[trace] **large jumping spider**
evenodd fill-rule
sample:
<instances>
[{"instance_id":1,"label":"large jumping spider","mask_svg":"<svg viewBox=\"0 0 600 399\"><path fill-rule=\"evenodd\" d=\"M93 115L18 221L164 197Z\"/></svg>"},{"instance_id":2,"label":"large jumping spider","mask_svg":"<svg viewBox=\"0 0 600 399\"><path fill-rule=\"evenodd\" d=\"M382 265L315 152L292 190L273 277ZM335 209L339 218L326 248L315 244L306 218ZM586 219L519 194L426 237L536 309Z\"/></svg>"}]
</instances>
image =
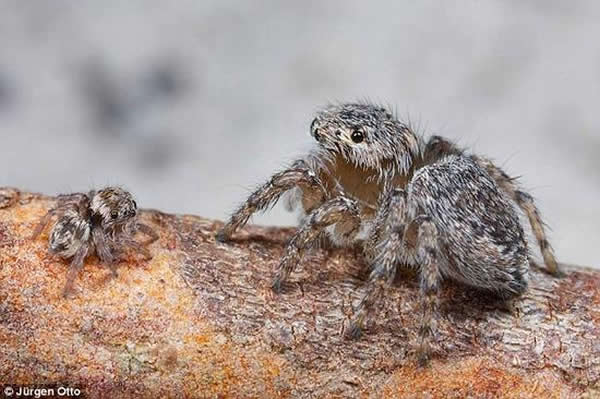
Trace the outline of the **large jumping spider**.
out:
<instances>
[{"instance_id":1,"label":"large jumping spider","mask_svg":"<svg viewBox=\"0 0 600 399\"><path fill-rule=\"evenodd\" d=\"M74 279L83 266L87 256L96 253L100 260L111 268L113 276L117 276L115 263L124 248L129 247L143 255L147 259L151 259L151 253L144 247L159 238L152 228L137 221L137 205L129 192L117 187L107 187L96 192L67 194L59 196L56 206L48 211L35 228L32 239L36 239L46 227L53 216L57 216L58 220L52 228L49 239L49 252L59 256L64 259L72 259L63 295L67 296L71 291ZM141 244L134 240L133 235L139 230L150 238Z\"/></svg>"},{"instance_id":2,"label":"large jumping spider","mask_svg":"<svg viewBox=\"0 0 600 399\"><path fill-rule=\"evenodd\" d=\"M364 254L372 269L366 292L351 323L349 331L354 338L359 335L368 310L373 303L382 293L382 288L392 282L398 265L408 265L418 269L420 277L421 317L417 355L421 365L428 362L437 313L437 292L443 279L450 279L478 289L488 290L507 300L523 294L527 287L530 262L526 238L515 208L514 203L527 215L549 271L556 276L561 273L546 237L542 220L531 196L518 187L516 181L487 159L476 155L471 155L439 136L431 137L427 142L384 108L366 103L351 103L332 106L320 111L310 125L310 132L318 143L309 154L275 175L265 184L256 190L233 215L216 237L221 241L227 241L234 231L245 224L254 212L269 208L286 192L292 190L306 215L301 226L289 242L272 286L278 292L305 252L325 236L335 245L351 245L357 242L357 232L364 232L366 238L361 242Z\"/></svg>"}]
</instances>

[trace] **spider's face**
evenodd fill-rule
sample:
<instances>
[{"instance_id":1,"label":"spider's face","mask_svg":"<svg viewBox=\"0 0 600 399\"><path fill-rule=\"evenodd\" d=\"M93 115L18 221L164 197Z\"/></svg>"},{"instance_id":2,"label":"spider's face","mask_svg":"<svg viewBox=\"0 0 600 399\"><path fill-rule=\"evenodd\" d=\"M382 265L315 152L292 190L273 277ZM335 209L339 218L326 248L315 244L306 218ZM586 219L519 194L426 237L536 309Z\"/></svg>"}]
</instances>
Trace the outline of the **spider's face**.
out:
<instances>
[{"instance_id":1,"label":"spider's face","mask_svg":"<svg viewBox=\"0 0 600 399\"><path fill-rule=\"evenodd\" d=\"M381 170L391 165L399 172L406 172L410 167L415 156L418 152L418 140L414 133L405 125L396 120L391 112L382 107L369 104L355 103L348 103L329 107L317 114L310 127L311 134L321 147L332 153L341 155L349 162L359 167Z\"/></svg>"},{"instance_id":2,"label":"spider's face","mask_svg":"<svg viewBox=\"0 0 600 399\"><path fill-rule=\"evenodd\" d=\"M137 214L137 204L129 192L117 187L107 187L94 194L90 207L93 215L98 215L102 228L112 228L118 226L123 226L135 218Z\"/></svg>"}]
</instances>

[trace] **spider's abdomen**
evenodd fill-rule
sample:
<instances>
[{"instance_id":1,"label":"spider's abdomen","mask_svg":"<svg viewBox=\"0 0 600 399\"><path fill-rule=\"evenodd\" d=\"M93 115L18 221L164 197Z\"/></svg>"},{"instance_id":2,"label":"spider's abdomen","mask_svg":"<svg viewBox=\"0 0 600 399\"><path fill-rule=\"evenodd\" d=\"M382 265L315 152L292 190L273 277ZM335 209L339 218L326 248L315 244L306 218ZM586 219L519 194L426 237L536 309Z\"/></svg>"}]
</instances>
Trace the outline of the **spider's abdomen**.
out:
<instances>
[{"instance_id":1,"label":"spider's abdomen","mask_svg":"<svg viewBox=\"0 0 600 399\"><path fill-rule=\"evenodd\" d=\"M73 209L68 209L52 228L49 241L49 249L51 253L56 254L64 258L70 258L76 253L80 246L88 241L90 236L90 226L88 221L83 218Z\"/></svg>"},{"instance_id":2,"label":"spider's abdomen","mask_svg":"<svg viewBox=\"0 0 600 399\"><path fill-rule=\"evenodd\" d=\"M408 186L409 203L417 204L419 209L412 210L413 214L424 213L430 216L439 231L440 246L446 259L441 266L441 272L449 277L475 287L497 291L503 294L520 294L526 289L528 277L528 250L525 235L514 207L508 198L499 189L490 175L469 156L449 156L418 170Z\"/></svg>"}]
</instances>

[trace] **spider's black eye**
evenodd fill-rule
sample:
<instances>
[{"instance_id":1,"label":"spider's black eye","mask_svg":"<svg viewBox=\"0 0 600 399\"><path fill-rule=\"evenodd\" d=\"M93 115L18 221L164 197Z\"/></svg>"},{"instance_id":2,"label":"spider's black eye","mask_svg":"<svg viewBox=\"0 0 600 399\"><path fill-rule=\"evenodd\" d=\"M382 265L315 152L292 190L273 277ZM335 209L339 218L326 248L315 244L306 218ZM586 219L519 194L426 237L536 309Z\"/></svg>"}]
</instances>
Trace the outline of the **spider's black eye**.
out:
<instances>
[{"instance_id":1,"label":"spider's black eye","mask_svg":"<svg viewBox=\"0 0 600 399\"><path fill-rule=\"evenodd\" d=\"M358 144L359 143L363 142L364 138L364 137L363 133L359 130L354 130L351 135L351 138L353 142Z\"/></svg>"},{"instance_id":2,"label":"spider's black eye","mask_svg":"<svg viewBox=\"0 0 600 399\"><path fill-rule=\"evenodd\" d=\"M137 204L135 200L133 200L133 203L134 209L137 209Z\"/></svg>"},{"instance_id":3,"label":"spider's black eye","mask_svg":"<svg viewBox=\"0 0 600 399\"><path fill-rule=\"evenodd\" d=\"M317 118L315 118L311 123L310 127L310 131L311 135L313 135L316 140L319 141L320 137L320 135L316 129Z\"/></svg>"},{"instance_id":4,"label":"spider's black eye","mask_svg":"<svg viewBox=\"0 0 600 399\"><path fill-rule=\"evenodd\" d=\"M117 219L118 217L118 212L116 210L112 210L114 211L111 211L111 218L113 219Z\"/></svg>"}]
</instances>

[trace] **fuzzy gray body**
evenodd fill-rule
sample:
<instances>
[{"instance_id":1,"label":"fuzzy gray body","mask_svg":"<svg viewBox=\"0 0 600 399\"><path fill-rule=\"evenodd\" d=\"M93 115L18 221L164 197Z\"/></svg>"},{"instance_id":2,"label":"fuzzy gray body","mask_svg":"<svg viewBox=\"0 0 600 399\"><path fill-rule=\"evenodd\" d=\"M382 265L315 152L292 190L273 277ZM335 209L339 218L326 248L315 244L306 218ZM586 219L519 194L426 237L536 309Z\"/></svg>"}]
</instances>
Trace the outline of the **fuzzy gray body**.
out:
<instances>
[{"instance_id":1,"label":"fuzzy gray body","mask_svg":"<svg viewBox=\"0 0 600 399\"><path fill-rule=\"evenodd\" d=\"M88 194L78 193L60 196L56 207L48 211L35 228L32 239L36 238L45 228L53 216L58 218L51 230L48 243L50 253L65 259L72 259L64 291L65 296L70 293L74 279L84 264L86 258L93 253L97 254L101 261L110 267L114 276L116 276L116 268L114 264L122 249L129 247L139 252L149 259L151 255L144 247L133 239L133 234L139 230L151 237L147 244L159 238L151 228L137 221L137 205L129 192L117 187L108 187L96 192L92 191Z\"/></svg>"},{"instance_id":2,"label":"fuzzy gray body","mask_svg":"<svg viewBox=\"0 0 600 399\"><path fill-rule=\"evenodd\" d=\"M437 318L437 293L443 279L450 279L480 290L487 290L507 300L522 294L527 288L530 260L527 242L515 205L527 215L549 271L557 276L560 272L545 234L541 218L531 196L520 189L515 181L488 159L469 154L442 137L433 136L426 142L385 108L367 103L349 103L330 106L318 112L309 129L317 144L311 152L255 190L217 234L217 240L227 241L237 229L244 225L253 213L270 208L284 193L291 193L291 204L298 204L303 214L301 225L290 241L272 284L274 290L279 291L306 252L324 242L339 246L350 246L359 242L372 271L364 294L348 330L353 337L359 336L369 309L394 279L397 268L406 266L418 268L420 278L421 325L417 355L422 365L428 361Z\"/></svg>"},{"instance_id":3,"label":"fuzzy gray body","mask_svg":"<svg viewBox=\"0 0 600 399\"><path fill-rule=\"evenodd\" d=\"M471 286L496 292L501 295L523 293L527 286L529 265L527 244L524 232L514 207L507 196L502 192L485 170L469 157L461 155L450 155L417 171L407 187L408 203L417 207L409 212L415 215L424 214L430 216L438 231L440 243L440 266L442 275Z\"/></svg>"},{"instance_id":4,"label":"fuzzy gray body","mask_svg":"<svg viewBox=\"0 0 600 399\"><path fill-rule=\"evenodd\" d=\"M72 258L82 246L86 244L90 238L91 232L91 225L88 219L82 216L75 207L69 207L64 213L57 223L53 227L50 234L49 243L49 249L50 253L55 254L65 259Z\"/></svg>"}]
</instances>

